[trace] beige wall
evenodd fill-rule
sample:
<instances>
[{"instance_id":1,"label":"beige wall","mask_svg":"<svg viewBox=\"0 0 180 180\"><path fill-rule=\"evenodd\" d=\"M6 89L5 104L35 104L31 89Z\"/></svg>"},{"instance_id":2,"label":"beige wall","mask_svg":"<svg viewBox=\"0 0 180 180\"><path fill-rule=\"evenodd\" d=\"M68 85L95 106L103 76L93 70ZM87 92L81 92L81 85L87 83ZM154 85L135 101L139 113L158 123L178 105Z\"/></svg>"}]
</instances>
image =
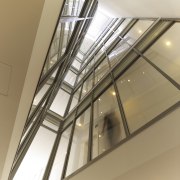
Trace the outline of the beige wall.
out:
<instances>
[{"instance_id":1,"label":"beige wall","mask_svg":"<svg viewBox=\"0 0 180 180\"><path fill-rule=\"evenodd\" d=\"M11 1L4 0L0 2L0 20L1 24L0 39L0 62L7 64L11 69L9 74L5 71L4 81L0 78L2 84L8 80L8 86L6 86L6 94L0 94L0 176L2 180L6 180L11 166L12 162L23 128L31 103L36 86L46 54L62 4L63 0L35 0L25 1L23 0ZM6 78L8 74L10 76ZM3 175L1 176L3 170Z\"/></svg>"},{"instance_id":2,"label":"beige wall","mask_svg":"<svg viewBox=\"0 0 180 180\"><path fill-rule=\"evenodd\" d=\"M168 170L168 166L163 166L161 170L165 170L169 173L169 177L175 176L174 180L179 179L180 177L178 167L179 169L180 155L176 148L180 146L180 130L179 132L180 123L179 119L180 115L180 107L178 109L142 132L138 135L122 145L96 162L91 165L87 168L70 179L71 180L93 180L91 179L100 180L120 180L116 177L131 177L132 173L136 174L137 169L137 177L141 177L143 176L138 176L140 172L139 166L146 169L153 166L155 166L157 160L159 166L163 163L169 164L169 160L173 166L169 172ZM158 180L163 179L164 175L161 177L159 172L158 176ZM155 176L157 171L156 172L154 168L153 175ZM177 159L177 161L173 163L174 159ZM156 180L154 177L152 180ZM147 178L142 178L143 180ZM126 180L125 178L121 180ZM133 179L129 178L128 180ZM144 172L144 176L146 175ZM141 178L137 179L141 180Z\"/></svg>"},{"instance_id":3,"label":"beige wall","mask_svg":"<svg viewBox=\"0 0 180 180\"><path fill-rule=\"evenodd\" d=\"M112 180L179 180L180 178L179 163L180 165L180 156L179 154L180 150L180 146L177 147L172 149L155 158L132 170Z\"/></svg>"},{"instance_id":4,"label":"beige wall","mask_svg":"<svg viewBox=\"0 0 180 180\"><path fill-rule=\"evenodd\" d=\"M40 0L24 1L23 0L11 1L4 0L0 2L0 21L1 25L0 36L0 62L6 64L11 68L10 72L4 72L4 81L8 82L8 86L6 89L6 94L0 94L0 174L1 176L3 166L5 159L11 136L16 115L19 103L23 85L25 77L33 46L41 14L44 2L44 0ZM2 80L1 85L5 83ZM6 78L9 74L10 78Z\"/></svg>"}]
</instances>

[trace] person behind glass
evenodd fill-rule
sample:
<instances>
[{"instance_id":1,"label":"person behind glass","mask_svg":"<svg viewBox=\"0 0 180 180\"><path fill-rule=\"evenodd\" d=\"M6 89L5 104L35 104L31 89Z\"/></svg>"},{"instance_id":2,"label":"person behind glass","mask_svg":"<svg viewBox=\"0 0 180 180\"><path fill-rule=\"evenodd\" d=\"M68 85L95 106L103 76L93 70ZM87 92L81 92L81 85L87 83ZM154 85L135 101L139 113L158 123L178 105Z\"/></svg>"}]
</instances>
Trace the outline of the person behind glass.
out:
<instances>
[{"instance_id":1,"label":"person behind glass","mask_svg":"<svg viewBox=\"0 0 180 180\"><path fill-rule=\"evenodd\" d=\"M116 112L114 111L112 111L108 113L104 116L103 121L102 133L101 133L104 137L104 143L106 147L104 148L108 149L115 145L120 141L121 135L120 121L118 116Z\"/></svg>"}]
</instances>

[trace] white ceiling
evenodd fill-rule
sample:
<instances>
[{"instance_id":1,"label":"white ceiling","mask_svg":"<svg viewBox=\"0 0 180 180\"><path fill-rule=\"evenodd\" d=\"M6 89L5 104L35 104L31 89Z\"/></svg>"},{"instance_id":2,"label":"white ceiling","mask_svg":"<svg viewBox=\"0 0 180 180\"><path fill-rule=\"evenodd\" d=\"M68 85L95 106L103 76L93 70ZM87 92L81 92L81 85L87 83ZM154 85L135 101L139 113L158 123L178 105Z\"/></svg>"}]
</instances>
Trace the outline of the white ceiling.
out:
<instances>
[{"instance_id":1,"label":"white ceiling","mask_svg":"<svg viewBox=\"0 0 180 180\"><path fill-rule=\"evenodd\" d=\"M137 0L112 0L114 1L106 0L99 0L99 7L103 9L109 14L114 17L180 17L180 1L178 0Z\"/></svg>"}]
</instances>

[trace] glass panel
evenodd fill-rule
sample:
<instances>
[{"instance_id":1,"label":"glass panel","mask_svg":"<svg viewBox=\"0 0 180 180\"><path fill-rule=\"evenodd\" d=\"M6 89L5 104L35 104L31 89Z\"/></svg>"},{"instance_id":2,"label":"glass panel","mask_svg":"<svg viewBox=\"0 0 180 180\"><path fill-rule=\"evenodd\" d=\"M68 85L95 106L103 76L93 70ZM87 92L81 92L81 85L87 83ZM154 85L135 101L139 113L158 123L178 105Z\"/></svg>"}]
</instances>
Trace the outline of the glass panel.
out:
<instances>
[{"instance_id":1,"label":"glass panel","mask_svg":"<svg viewBox=\"0 0 180 180\"><path fill-rule=\"evenodd\" d=\"M180 84L180 53L179 49L180 45L180 38L179 34L180 30L180 24L178 23L177 23L173 26L159 39L158 40L145 54L145 56L149 58L152 62L166 73L172 78L179 84Z\"/></svg>"},{"instance_id":2,"label":"glass panel","mask_svg":"<svg viewBox=\"0 0 180 180\"><path fill-rule=\"evenodd\" d=\"M85 69L79 74L78 78L78 82L84 77L85 73Z\"/></svg>"},{"instance_id":3,"label":"glass panel","mask_svg":"<svg viewBox=\"0 0 180 180\"><path fill-rule=\"evenodd\" d=\"M56 155L52 168L51 173L49 179L50 180L59 180L61 177L64 163L67 151L68 143L69 143L69 139L72 127L72 124L70 127L63 132L61 138L60 142Z\"/></svg>"},{"instance_id":4,"label":"glass panel","mask_svg":"<svg viewBox=\"0 0 180 180\"><path fill-rule=\"evenodd\" d=\"M114 33L109 40L105 43L105 47L107 48L120 34L123 30L128 24L131 20L132 19L125 19L124 21L120 26Z\"/></svg>"},{"instance_id":5,"label":"glass panel","mask_svg":"<svg viewBox=\"0 0 180 180\"><path fill-rule=\"evenodd\" d=\"M43 125L44 125L56 131L58 131L58 129L59 127L49 120L48 120L47 116L43 123Z\"/></svg>"},{"instance_id":6,"label":"glass panel","mask_svg":"<svg viewBox=\"0 0 180 180\"><path fill-rule=\"evenodd\" d=\"M103 48L102 46L102 49L98 52L94 58L95 62L97 62L100 58L100 57L104 55L105 58L104 46Z\"/></svg>"},{"instance_id":7,"label":"glass panel","mask_svg":"<svg viewBox=\"0 0 180 180\"><path fill-rule=\"evenodd\" d=\"M81 65L81 63L79 61L75 60L74 60L72 64L72 66L78 70L80 69Z\"/></svg>"},{"instance_id":8,"label":"glass panel","mask_svg":"<svg viewBox=\"0 0 180 180\"><path fill-rule=\"evenodd\" d=\"M73 138L69 160L67 168L66 176L67 176L87 163L88 144L89 135L89 131L90 113L90 108L88 108L76 121L75 132L74 130Z\"/></svg>"},{"instance_id":9,"label":"glass panel","mask_svg":"<svg viewBox=\"0 0 180 180\"><path fill-rule=\"evenodd\" d=\"M35 116L27 129L21 138L20 142L21 144L24 140L24 139L29 132L30 132L31 128L35 121L37 121L37 118L41 112L41 109L40 112L39 110ZM27 121L28 122L29 118ZM32 108L31 107L31 109L32 109ZM28 123L28 124L29 124L30 123Z\"/></svg>"},{"instance_id":10,"label":"glass panel","mask_svg":"<svg viewBox=\"0 0 180 180\"><path fill-rule=\"evenodd\" d=\"M64 81L72 86L74 86L76 79L77 75L71 71L69 70L64 80Z\"/></svg>"},{"instance_id":11,"label":"glass panel","mask_svg":"<svg viewBox=\"0 0 180 180\"><path fill-rule=\"evenodd\" d=\"M49 89L50 85L45 84L38 93L35 97L33 101L33 105L37 105L47 91Z\"/></svg>"},{"instance_id":12,"label":"glass panel","mask_svg":"<svg viewBox=\"0 0 180 180\"><path fill-rule=\"evenodd\" d=\"M113 50L108 56L110 61L111 67L113 67L116 63L120 62L121 58L126 53L130 47L125 41L121 40L116 46Z\"/></svg>"},{"instance_id":13,"label":"glass panel","mask_svg":"<svg viewBox=\"0 0 180 180\"><path fill-rule=\"evenodd\" d=\"M57 94L50 108L50 110L51 110L58 114L62 116L64 116L65 111L69 100L70 95L61 89L60 89Z\"/></svg>"},{"instance_id":14,"label":"glass panel","mask_svg":"<svg viewBox=\"0 0 180 180\"><path fill-rule=\"evenodd\" d=\"M110 22L112 19L110 18L104 13L100 11L96 11L96 13L92 21L91 25L88 30L86 34L80 49L85 53L87 53L90 48L94 45L94 43L100 35L105 28Z\"/></svg>"},{"instance_id":15,"label":"glass panel","mask_svg":"<svg viewBox=\"0 0 180 180\"><path fill-rule=\"evenodd\" d=\"M113 87L112 86L105 91L94 103L94 113L93 134L93 158L94 158L105 151L109 149L121 141L121 139L125 137L124 131L120 114L115 92Z\"/></svg>"},{"instance_id":16,"label":"glass panel","mask_svg":"<svg viewBox=\"0 0 180 180\"><path fill-rule=\"evenodd\" d=\"M180 98L180 94L178 89L177 89L166 79L157 71L153 67L147 63L142 59L140 59L124 73L123 76L118 79L117 84L125 112L131 133L136 130L151 120L171 106L177 102Z\"/></svg>"},{"instance_id":17,"label":"glass panel","mask_svg":"<svg viewBox=\"0 0 180 180\"><path fill-rule=\"evenodd\" d=\"M58 58L59 41L59 39L61 37L59 37L61 29L61 24L59 24L55 34L54 37L54 38L51 45L48 56L47 57L45 65L43 71L44 74L55 64Z\"/></svg>"},{"instance_id":18,"label":"glass panel","mask_svg":"<svg viewBox=\"0 0 180 180\"><path fill-rule=\"evenodd\" d=\"M74 93L73 97L69 111L71 111L78 103L80 93L81 89L81 87Z\"/></svg>"},{"instance_id":19,"label":"glass panel","mask_svg":"<svg viewBox=\"0 0 180 180\"><path fill-rule=\"evenodd\" d=\"M81 100L92 88L93 78L93 74L91 74L85 81L83 85L82 93L81 96Z\"/></svg>"},{"instance_id":20,"label":"glass panel","mask_svg":"<svg viewBox=\"0 0 180 180\"><path fill-rule=\"evenodd\" d=\"M82 53L78 52L77 55L77 56L81 61L83 58L83 57Z\"/></svg>"},{"instance_id":21,"label":"glass panel","mask_svg":"<svg viewBox=\"0 0 180 180\"><path fill-rule=\"evenodd\" d=\"M56 135L52 132L42 127L40 127L32 143L23 160L13 180L25 180L23 179L30 180L38 180L43 178L43 174L45 170L53 145Z\"/></svg>"},{"instance_id":22,"label":"glass panel","mask_svg":"<svg viewBox=\"0 0 180 180\"><path fill-rule=\"evenodd\" d=\"M101 62L97 68L95 70L95 84L100 81L101 78L106 74L107 74L107 73L109 70L109 65L107 59L104 59L103 62Z\"/></svg>"},{"instance_id":23,"label":"glass panel","mask_svg":"<svg viewBox=\"0 0 180 180\"><path fill-rule=\"evenodd\" d=\"M146 20L139 20L126 35L124 38L126 39L128 43L132 45L132 43L133 45L135 41L148 29L154 21Z\"/></svg>"}]
</instances>

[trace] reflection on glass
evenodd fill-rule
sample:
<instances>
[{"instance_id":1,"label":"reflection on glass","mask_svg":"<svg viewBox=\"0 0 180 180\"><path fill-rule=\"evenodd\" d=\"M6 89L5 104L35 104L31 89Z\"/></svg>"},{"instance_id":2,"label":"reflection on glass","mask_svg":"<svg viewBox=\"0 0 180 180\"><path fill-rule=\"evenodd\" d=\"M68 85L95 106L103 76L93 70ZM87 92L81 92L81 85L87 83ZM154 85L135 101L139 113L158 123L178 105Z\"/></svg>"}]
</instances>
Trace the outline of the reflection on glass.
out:
<instances>
[{"instance_id":1,"label":"reflection on glass","mask_svg":"<svg viewBox=\"0 0 180 180\"><path fill-rule=\"evenodd\" d=\"M107 59L104 59L95 70L95 84L100 81L101 78L107 73L109 69L109 65Z\"/></svg>"},{"instance_id":2,"label":"reflection on glass","mask_svg":"<svg viewBox=\"0 0 180 180\"><path fill-rule=\"evenodd\" d=\"M72 128L72 124L70 127L63 132L61 137L60 142L56 155L52 168L51 173L49 179L50 180L59 180L61 177L64 163L67 151L68 144L69 142L70 133Z\"/></svg>"},{"instance_id":3,"label":"reflection on glass","mask_svg":"<svg viewBox=\"0 0 180 180\"><path fill-rule=\"evenodd\" d=\"M106 90L104 94L99 97L94 103L94 109L93 138L93 158L94 158L105 151L109 149L118 143L121 139L125 137L121 118L120 114L116 97L116 94L113 87L112 86Z\"/></svg>"},{"instance_id":4,"label":"reflection on glass","mask_svg":"<svg viewBox=\"0 0 180 180\"><path fill-rule=\"evenodd\" d=\"M130 47L125 41L121 40L116 46L112 52L108 55L110 62L112 68L116 63L120 62L121 58L127 51Z\"/></svg>"},{"instance_id":5,"label":"reflection on glass","mask_svg":"<svg viewBox=\"0 0 180 180\"><path fill-rule=\"evenodd\" d=\"M31 180L38 180L43 178L43 174L45 170L53 145L55 138L55 133L52 132L42 127L40 127L32 143L23 160L13 180L24 180L22 179Z\"/></svg>"},{"instance_id":6,"label":"reflection on glass","mask_svg":"<svg viewBox=\"0 0 180 180\"><path fill-rule=\"evenodd\" d=\"M74 86L76 79L77 75L70 70L69 70L66 76L65 77L64 81L72 86Z\"/></svg>"},{"instance_id":7,"label":"reflection on glass","mask_svg":"<svg viewBox=\"0 0 180 180\"><path fill-rule=\"evenodd\" d=\"M180 95L179 90L175 88L172 84L150 65L142 59L140 59L124 73L123 76L118 79L117 84L120 95L123 105L131 133L136 130L148 122L161 113L174 104L180 99Z\"/></svg>"},{"instance_id":8,"label":"reflection on glass","mask_svg":"<svg viewBox=\"0 0 180 180\"><path fill-rule=\"evenodd\" d=\"M153 22L154 21L146 20L139 20L126 35L124 38L126 39L128 43L132 45L146 30L150 27Z\"/></svg>"},{"instance_id":9,"label":"reflection on glass","mask_svg":"<svg viewBox=\"0 0 180 180\"><path fill-rule=\"evenodd\" d=\"M179 34L180 30L180 24L178 23L177 23L171 27L151 48L145 53L145 56L149 58L152 62L166 73L172 78L179 84L180 84L180 53L179 49L180 45L180 38Z\"/></svg>"},{"instance_id":10,"label":"reflection on glass","mask_svg":"<svg viewBox=\"0 0 180 180\"><path fill-rule=\"evenodd\" d=\"M67 176L87 163L88 144L89 134L89 130L90 112L90 108L88 108L76 121L75 132L74 130L73 138L69 160L67 168L66 176Z\"/></svg>"},{"instance_id":11,"label":"reflection on glass","mask_svg":"<svg viewBox=\"0 0 180 180\"><path fill-rule=\"evenodd\" d=\"M81 100L92 88L93 78L93 74L91 74L85 81L83 85L82 93L81 96Z\"/></svg>"},{"instance_id":12,"label":"reflection on glass","mask_svg":"<svg viewBox=\"0 0 180 180\"><path fill-rule=\"evenodd\" d=\"M73 97L69 111L71 111L78 103L80 93L81 89L81 87L74 93Z\"/></svg>"},{"instance_id":13,"label":"reflection on glass","mask_svg":"<svg viewBox=\"0 0 180 180\"><path fill-rule=\"evenodd\" d=\"M60 89L57 94L50 108L50 110L51 110L58 114L62 116L64 116L65 111L69 100L70 95L61 89Z\"/></svg>"}]
</instances>

